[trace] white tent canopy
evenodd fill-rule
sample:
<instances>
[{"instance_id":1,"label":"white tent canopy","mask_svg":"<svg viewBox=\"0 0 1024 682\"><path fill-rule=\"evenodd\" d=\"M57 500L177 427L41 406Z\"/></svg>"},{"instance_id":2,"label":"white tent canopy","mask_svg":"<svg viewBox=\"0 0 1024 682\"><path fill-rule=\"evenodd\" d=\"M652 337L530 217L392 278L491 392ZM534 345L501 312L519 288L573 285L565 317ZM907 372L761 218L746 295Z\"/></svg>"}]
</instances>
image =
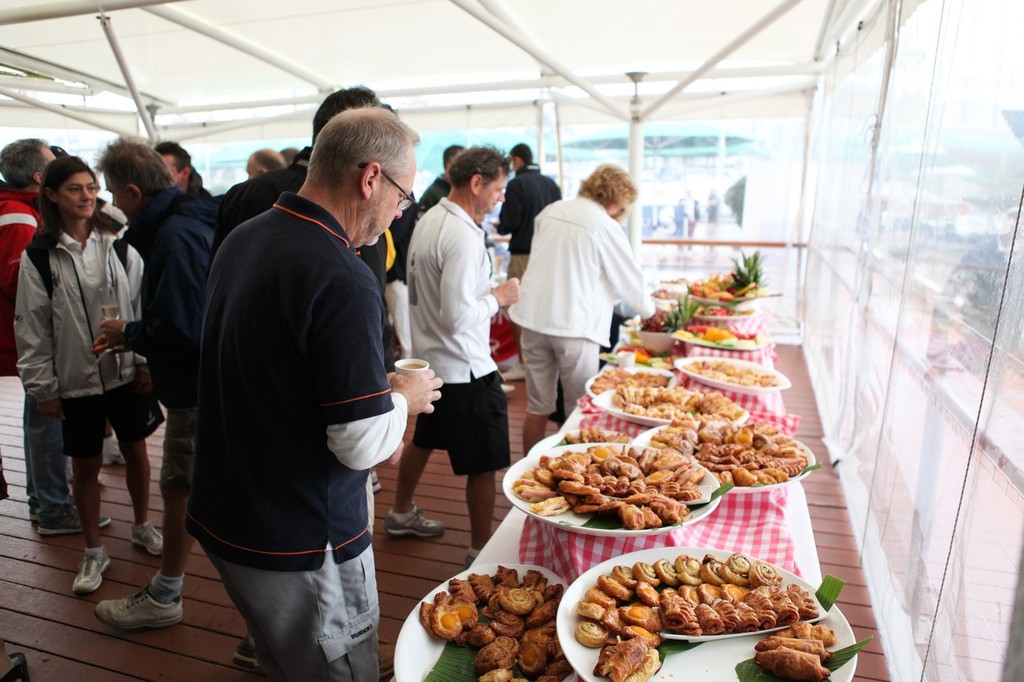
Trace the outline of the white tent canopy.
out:
<instances>
[{"instance_id":1,"label":"white tent canopy","mask_svg":"<svg viewBox=\"0 0 1024 682\"><path fill-rule=\"evenodd\" d=\"M645 120L804 114L826 58L876 3L871 0L722 0L713 4L691 0L519 0L503 3L498 0L292 0L286 4L237 0L120 0L35 3L4 1L0 17L0 125L31 127L92 126L116 132L147 132L159 138L215 140L307 134L311 112L327 92L357 84L369 85L418 129L535 125L538 102L556 102L560 121L573 123ZM634 86L626 72L645 72L631 113Z\"/></svg>"}]
</instances>

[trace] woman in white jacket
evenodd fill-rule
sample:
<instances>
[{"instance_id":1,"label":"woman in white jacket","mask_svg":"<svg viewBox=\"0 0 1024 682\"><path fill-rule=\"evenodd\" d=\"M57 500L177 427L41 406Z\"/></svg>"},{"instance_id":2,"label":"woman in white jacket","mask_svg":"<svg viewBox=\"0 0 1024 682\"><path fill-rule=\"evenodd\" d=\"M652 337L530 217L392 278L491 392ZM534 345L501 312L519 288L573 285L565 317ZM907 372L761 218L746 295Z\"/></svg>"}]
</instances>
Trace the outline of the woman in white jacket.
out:
<instances>
[{"instance_id":1,"label":"woman in white jacket","mask_svg":"<svg viewBox=\"0 0 1024 682\"><path fill-rule=\"evenodd\" d=\"M565 414L570 413L584 393L585 382L598 371L599 347L608 346L613 308L618 296L645 319L656 311L645 287L643 274L619 223L639 194L627 171L609 163L599 166L581 185L578 198L551 203L536 217L529 265L522 279L520 300L509 308L509 317L523 329L521 340L528 395L527 413L523 428L523 453L544 436L548 415L556 408L556 381L562 380Z\"/></svg>"},{"instance_id":2,"label":"woman in white jacket","mask_svg":"<svg viewBox=\"0 0 1024 682\"><path fill-rule=\"evenodd\" d=\"M117 225L97 210L98 186L94 172L78 157L64 157L49 163L43 174L39 199L42 226L22 256L16 302L15 329L19 373L27 392L37 401L40 413L63 420L64 453L72 458L74 500L81 522L86 551L72 587L77 595L96 591L110 562L100 536L100 502L99 475L105 423L109 419L117 435L126 463L126 482L135 514L131 542L156 556L162 552L163 539L148 520L150 470L145 440L163 421L143 358L131 353L106 352L94 346L104 316L138 318L143 261L135 249L115 247Z\"/></svg>"}]
</instances>

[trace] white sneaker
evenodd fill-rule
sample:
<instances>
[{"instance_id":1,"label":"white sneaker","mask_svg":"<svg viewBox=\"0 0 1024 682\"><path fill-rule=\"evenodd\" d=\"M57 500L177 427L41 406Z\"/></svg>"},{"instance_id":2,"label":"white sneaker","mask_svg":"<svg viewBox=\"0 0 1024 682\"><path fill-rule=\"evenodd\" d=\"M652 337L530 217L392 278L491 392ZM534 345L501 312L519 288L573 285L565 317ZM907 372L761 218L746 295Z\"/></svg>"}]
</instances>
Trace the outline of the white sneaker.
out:
<instances>
[{"instance_id":1,"label":"white sneaker","mask_svg":"<svg viewBox=\"0 0 1024 682\"><path fill-rule=\"evenodd\" d=\"M102 453L103 459L103 464L107 465L116 464L125 464L125 459L120 451L117 439L112 435L104 436Z\"/></svg>"},{"instance_id":2,"label":"white sneaker","mask_svg":"<svg viewBox=\"0 0 1024 682\"><path fill-rule=\"evenodd\" d=\"M502 383L501 386L502 389L505 394L509 394L515 390L515 386L511 384L507 383Z\"/></svg>"},{"instance_id":3,"label":"white sneaker","mask_svg":"<svg viewBox=\"0 0 1024 682\"><path fill-rule=\"evenodd\" d=\"M525 379L525 370L519 362L506 371L500 371L501 376L505 382L521 381Z\"/></svg>"},{"instance_id":4,"label":"white sneaker","mask_svg":"<svg viewBox=\"0 0 1024 682\"><path fill-rule=\"evenodd\" d=\"M123 629L162 628L181 622L183 616L182 603L180 596L170 604L163 604L156 601L149 592L148 585L133 594L121 599L99 601L94 610L96 617L105 624L111 627Z\"/></svg>"},{"instance_id":5,"label":"white sneaker","mask_svg":"<svg viewBox=\"0 0 1024 682\"><path fill-rule=\"evenodd\" d=\"M73 592L80 595L94 592L101 586L103 579L102 575L110 565L109 557L105 550L100 554L86 554L80 563L78 572L73 583Z\"/></svg>"},{"instance_id":6,"label":"white sneaker","mask_svg":"<svg viewBox=\"0 0 1024 682\"><path fill-rule=\"evenodd\" d=\"M161 556L163 547L163 537L160 532L155 529L150 521L137 525L132 526L131 541L133 545L144 549L150 554L154 556Z\"/></svg>"}]
</instances>

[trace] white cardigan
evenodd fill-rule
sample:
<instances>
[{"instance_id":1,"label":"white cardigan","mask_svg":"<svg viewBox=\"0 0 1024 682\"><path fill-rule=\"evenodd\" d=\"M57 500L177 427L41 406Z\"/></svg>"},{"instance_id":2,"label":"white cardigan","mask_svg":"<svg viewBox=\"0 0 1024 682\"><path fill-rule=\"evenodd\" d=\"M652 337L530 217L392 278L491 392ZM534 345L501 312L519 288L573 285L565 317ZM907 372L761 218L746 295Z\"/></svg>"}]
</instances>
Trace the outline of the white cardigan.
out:
<instances>
[{"instance_id":1,"label":"white cardigan","mask_svg":"<svg viewBox=\"0 0 1024 682\"><path fill-rule=\"evenodd\" d=\"M602 346L608 346L612 312L618 296L644 318L654 315L655 305L646 291L643 275L620 225L610 217L601 205L587 198L579 198L552 203L537 216L529 263L522 282L520 301L509 308L510 318L521 327L552 336L588 339Z\"/></svg>"}]
</instances>

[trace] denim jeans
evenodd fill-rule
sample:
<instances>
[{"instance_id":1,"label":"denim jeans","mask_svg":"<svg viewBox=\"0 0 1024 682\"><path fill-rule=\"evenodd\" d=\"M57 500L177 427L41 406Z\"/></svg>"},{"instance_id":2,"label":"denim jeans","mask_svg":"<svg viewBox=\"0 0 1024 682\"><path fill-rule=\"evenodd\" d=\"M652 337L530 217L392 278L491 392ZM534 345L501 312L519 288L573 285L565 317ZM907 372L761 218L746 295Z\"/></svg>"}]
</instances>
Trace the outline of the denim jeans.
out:
<instances>
[{"instance_id":1,"label":"denim jeans","mask_svg":"<svg viewBox=\"0 0 1024 682\"><path fill-rule=\"evenodd\" d=\"M24 434L24 448L26 464L26 486L30 513L38 512L40 519L55 520L65 506L71 504L67 479L68 458L63 453L62 422L58 419L39 413L36 400L26 393L23 418Z\"/></svg>"}]
</instances>

